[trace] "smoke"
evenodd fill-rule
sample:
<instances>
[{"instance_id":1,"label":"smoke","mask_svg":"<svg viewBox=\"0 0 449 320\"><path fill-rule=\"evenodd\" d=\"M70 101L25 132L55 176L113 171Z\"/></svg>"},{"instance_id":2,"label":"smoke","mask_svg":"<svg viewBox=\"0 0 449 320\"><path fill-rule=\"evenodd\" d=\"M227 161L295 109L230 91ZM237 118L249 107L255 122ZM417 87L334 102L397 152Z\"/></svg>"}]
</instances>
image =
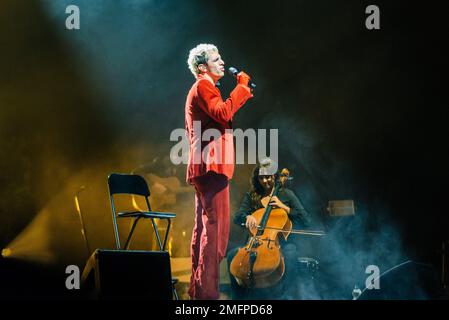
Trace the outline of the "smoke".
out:
<instances>
[{"instance_id":1,"label":"smoke","mask_svg":"<svg viewBox=\"0 0 449 320\"><path fill-rule=\"evenodd\" d=\"M115 244L107 184L107 176L113 172L141 174L147 181L151 192L150 201L153 210L172 212L177 214L169 234L169 248L173 257L184 257L189 256L190 235L193 222L193 189L184 184L185 171L170 164L168 157L154 157L148 146L130 145L117 148L127 152L104 155L104 159L98 159L79 171L66 174L65 182L54 192L26 228L10 243L6 247L10 253L8 257L49 264L76 264L82 267L90 254L97 248L114 249ZM147 221L140 221L131 244L131 249L156 250L156 242L151 224ZM55 172L60 171L68 172L69 168L60 163L52 162L47 154L43 171L54 172L46 179L41 181L42 187L48 190L53 182ZM122 196L116 199L117 209L122 211L139 209L147 210L143 199ZM123 245L130 228L130 220L119 221L120 234ZM89 245L89 252L82 234L82 228L79 213L84 221L86 235ZM157 223L163 237L166 231L164 223Z\"/></svg>"},{"instance_id":2,"label":"smoke","mask_svg":"<svg viewBox=\"0 0 449 320\"><path fill-rule=\"evenodd\" d=\"M400 261L404 255L402 229L409 226L408 245L418 243L428 249L447 235L447 220L440 216L444 203L444 194L426 187L440 183L435 189L444 190L447 156L436 155L445 143L446 119L437 112L423 112L429 106L445 105L436 100L444 95L443 84L431 73L439 68L447 55L437 47L431 50L432 59L419 55L438 42L439 17L427 25L428 33L406 23L397 23L374 37L360 29L360 3L308 3L256 5L249 2L239 3L241 10L235 11L234 4L193 3L185 1L63 1L44 0L25 2L6 2L1 4L3 49L2 53L0 139L2 154L0 208L2 244L11 243L10 257L15 254L44 262L68 261L82 264L87 254L74 203L74 196L82 185L87 186L78 196L92 248L114 246L106 178L110 172L134 172L144 175L154 192L154 207L178 213L173 228L172 249L175 256L186 256L193 218L193 189L185 189L183 167L174 168L164 160L171 130L184 127L183 110L185 96L193 79L185 63L189 49L200 42L216 43L228 64L249 72L258 85L254 99L235 116L235 123L252 124L254 128L279 128L280 166L289 168L294 176L292 187L315 218L316 226L328 231L321 243L306 245L299 249L318 254L326 291L314 284L301 291L309 298L347 298L355 282L363 287L366 264L378 264L382 272ZM354 217L329 219L325 210L327 200L354 199L358 209ZM231 188L231 201L234 209L248 187L250 166L238 166ZM70 4L80 5L81 29L69 31L65 27L65 7ZM137 231L133 247L147 248L149 243L144 222ZM383 11L400 16L404 6L396 3ZM427 34L418 40L408 34L411 27L418 34ZM234 86L234 79L223 78L224 86ZM418 66L410 76L409 65ZM429 212L428 219L421 219L422 212ZM420 200L406 205L408 198ZM389 206L394 197L397 207ZM129 230L125 222L121 231Z\"/></svg>"},{"instance_id":3,"label":"smoke","mask_svg":"<svg viewBox=\"0 0 449 320\"><path fill-rule=\"evenodd\" d=\"M409 259L403 247L402 232L386 199L374 194L369 188L357 189L366 183L359 181L365 178L356 168L352 167L350 159L343 159L329 144L329 139L324 129L318 125L314 126L307 122L307 117L303 120L290 119L277 117L274 121L269 113L260 121L270 126L279 126L280 163L289 168L295 178L291 187L301 199L306 208L312 216L313 228L326 230L326 235L322 237L298 236L289 238L297 245L299 256L316 259L318 266L309 266L298 273L297 292L293 298L318 300L325 299L352 299L352 290L356 287L364 290L366 278L371 274L366 272L368 266L373 265L378 267L381 274ZM330 217L326 209L328 200L354 199L356 210L355 216L337 217ZM408 280L397 284L405 290L409 282L413 283L416 295L410 298L426 298L423 282L410 272L403 277ZM380 283L381 289L391 283L382 283L382 277ZM399 292L402 288L396 288Z\"/></svg>"},{"instance_id":4,"label":"smoke","mask_svg":"<svg viewBox=\"0 0 449 320\"><path fill-rule=\"evenodd\" d=\"M38 213L31 223L22 231L21 235L12 241L2 253L5 258L12 259L16 259L35 262L46 265L55 263L57 259L55 253L50 250L51 244L51 237L49 231L52 217L51 212L45 209Z\"/></svg>"},{"instance_id":5,"label":"smoke","mask_svg":"<svg viewBox=\"0 0 449 320\"><path fill-rule=\"evenodd\" d=\"M400 235L394 226L385 217L386 212L370 212L358 209L355 216L335 218L336 220L329 228L326 235L322 238L320 259L321 265L320 275L322 278L320 284L321 299L350 299L353 287L365 288L365 279L369 276L365 272L368 265L376 265L382 272L396 265L405 259L402 249L402 243ZM377 226L373 228L370 224L376 219Z\"/></svg>"},{"instance_id":6,"label":"smoke","mask_svg":"<svg viewBox=\"0 0 449 320\"><path fill-rule=\"evenodd\" d=\"M43 6L66 46L83 77L97 93L107 98L107 104L103 106L112 121L121 127L127 136L165 140L172 127L183 127L182 117L185 94L189 88L185 86L194 80L187 68L186 62L188 51L193 44L188 38L188 30L198 30L201 35L200 25L202 19L195 14L196 4L180 1L167 2L151 1L133 1L121 0L112 2L80 0L76 1L43 1ZM69 3L79 6L81 19L81 30L69 31L63 28L67 14L62 14ZM159 130L144 131L140 128L152 126ZM176 112L165 112L172 109Z\"/></svg>"}]
</instances>

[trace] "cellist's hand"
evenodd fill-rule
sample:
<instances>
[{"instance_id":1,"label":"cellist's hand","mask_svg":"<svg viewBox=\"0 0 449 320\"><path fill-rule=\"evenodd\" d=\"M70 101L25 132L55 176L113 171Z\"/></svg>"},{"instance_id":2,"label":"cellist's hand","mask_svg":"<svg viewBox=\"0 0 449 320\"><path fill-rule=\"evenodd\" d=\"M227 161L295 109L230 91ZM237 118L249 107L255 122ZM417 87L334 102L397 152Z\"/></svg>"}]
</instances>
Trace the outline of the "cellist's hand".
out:
<instances>
[{"instance_id":1,"label":"cellist's hand","mask_svg":"<svg viewBox=\"0 0 449 320\"><path fill-rule=\"evenodd\" d=\"M255 217L251 215L249 215L246 217L246 221L245 225L248 229L252 229L257 227L257 221Z\"/></svg>"},{"instance_id":2,"label":"cellist's hand","mask_svg":"<svg viewBox=\"0 0 449 320\"><path fill-rule=\"evenodd\" d=\"M271 202L269 204L272 206L276 206L283 209L287 211L287 213L290 213L290 208L280 201L278 197L277 196L273 196L271 199Z\"/></svg>"}]
</instances>

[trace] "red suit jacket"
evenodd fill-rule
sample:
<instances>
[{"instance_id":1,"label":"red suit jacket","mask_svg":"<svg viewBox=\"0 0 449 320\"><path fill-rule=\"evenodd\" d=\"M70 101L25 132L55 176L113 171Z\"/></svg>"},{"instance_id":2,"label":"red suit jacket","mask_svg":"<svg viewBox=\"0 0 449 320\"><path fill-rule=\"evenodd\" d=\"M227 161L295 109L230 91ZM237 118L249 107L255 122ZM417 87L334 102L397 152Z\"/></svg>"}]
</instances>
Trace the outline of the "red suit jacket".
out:
<instances>
[{"instance_id":1,"label":"red suit jacket","mask_svg":"<svg viewBox=\"0 0 449 320\"><path fill-rule=\"evenodd\" d=\"M192 179L205 174L210 171L225 175L231 180L234 170L234 151L233 136L232 132L226 132L226 129L232 129L232 120L234 115L252 95L248 87L238 84L231 93L229 98L223 101L219 90L209 80L200 74L190 90L187 97L185 108L185 123L190 145L189 152L189 159L187 169L187 182L191 183ZM194 124L194 121L200 121L200 127L198 123Z\"/></svg>"}]
</instances>

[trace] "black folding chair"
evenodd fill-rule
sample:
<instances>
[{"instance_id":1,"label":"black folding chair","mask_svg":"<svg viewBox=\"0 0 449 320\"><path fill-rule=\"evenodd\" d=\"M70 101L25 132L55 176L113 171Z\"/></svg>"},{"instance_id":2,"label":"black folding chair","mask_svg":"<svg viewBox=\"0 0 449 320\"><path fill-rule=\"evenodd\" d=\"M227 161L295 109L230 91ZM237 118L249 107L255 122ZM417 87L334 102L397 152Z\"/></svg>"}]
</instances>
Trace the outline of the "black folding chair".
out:
<instances>
[{"instance_id":1,"label":"black folding chair","mask_svg":"<svg viewBox=\"0 0 449 320\"><path fill-rule=\"evenodd\" d=\"M120 236L118 230L117 218L133 218L134 220L123 249L128 250L131 239L138 222L141 218L150 219L156 236L160 251L165 251L168 236L171 224L171 219L177 216L173 213L152 211L149 199L150 195L150 191L146 182L142 176L130 174L120 174L114 173L108 176L108 183L111 207L116 244L116 248L120 251L121 245ZM135 196L140 196L144 198L147 206L148 211L139 211L117 212L115 207L114 196L117 194L127 194ZM164 240L162 243L155 220L155 219L166 220L167 224ZM174 285L177 281L177 279L173 279L173 289L176 300L178 297Z\"/></svg>"}]
</instances>

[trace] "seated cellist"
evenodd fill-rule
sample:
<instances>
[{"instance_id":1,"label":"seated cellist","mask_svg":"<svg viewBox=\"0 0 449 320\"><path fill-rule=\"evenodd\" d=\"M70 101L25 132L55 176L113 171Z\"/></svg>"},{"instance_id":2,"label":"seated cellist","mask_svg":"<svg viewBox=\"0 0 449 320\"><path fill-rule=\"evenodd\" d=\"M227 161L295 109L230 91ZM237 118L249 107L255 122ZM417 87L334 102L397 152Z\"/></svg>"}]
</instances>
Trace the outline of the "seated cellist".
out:
<instances>
[{"instance_id":1,"label":"seated cellist","mask_svg":"<svg viewBox=\"0 0 449 320\"><path fill-rule=\"evenodd\" d=\"M252 215L253 212L267 205L269 197L274 187L275 181L275 174L268 174L273 172L273 163L270 159L266 159L254 168L250 182L251 186L250 191L245 193L239 209L234 215L234 223L245 228L249 229L257 226L257 221ZM286 242L282 244L282 252L284 256L285 268L285 272L283 278L274 287L261 289L249 289L239 286L234 277L230 273L231 289L232 299L295 299L295 287L296 271L295 273L296 260L298 256L295 243L290 242ZM300 201L293 191L283 186L279 192L277 197L273 196L270 205L284 209L287 213L294 227L300 229L307 228L310 224L309 215ZM229 251L227 256L228 270L230 270L230 263L236 254L239 248L236 248Z\"/></svg>"}]
</instances>

